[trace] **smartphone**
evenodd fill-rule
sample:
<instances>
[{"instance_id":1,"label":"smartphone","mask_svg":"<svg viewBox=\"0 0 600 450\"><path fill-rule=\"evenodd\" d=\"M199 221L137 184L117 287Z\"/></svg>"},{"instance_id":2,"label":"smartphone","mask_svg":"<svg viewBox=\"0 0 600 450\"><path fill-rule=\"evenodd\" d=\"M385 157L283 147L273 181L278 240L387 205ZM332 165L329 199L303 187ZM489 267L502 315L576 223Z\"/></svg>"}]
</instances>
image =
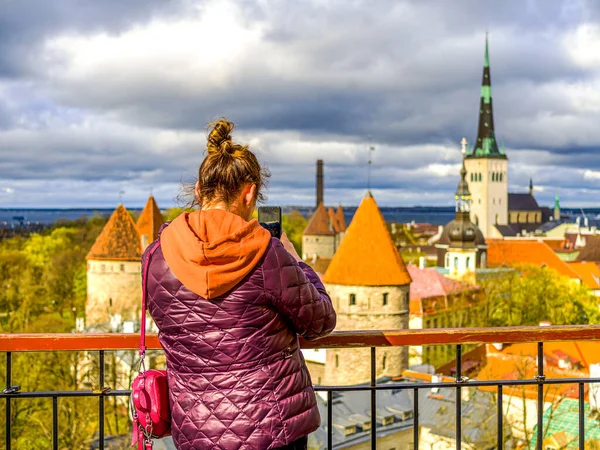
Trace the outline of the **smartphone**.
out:
<instances>
[{"instance_id":1,"label":"smartphone","mask_svg":"<svg viewBox=\"0 0 600 450\"><path fill-rule=\"evenodd\" d=\"M258 220L261 226L265 228L270 232L273 237L280 238L282 231L282 214L281 207L277 206L270 207L262 206L258 208Z\"/></svg>"}]
</instances>

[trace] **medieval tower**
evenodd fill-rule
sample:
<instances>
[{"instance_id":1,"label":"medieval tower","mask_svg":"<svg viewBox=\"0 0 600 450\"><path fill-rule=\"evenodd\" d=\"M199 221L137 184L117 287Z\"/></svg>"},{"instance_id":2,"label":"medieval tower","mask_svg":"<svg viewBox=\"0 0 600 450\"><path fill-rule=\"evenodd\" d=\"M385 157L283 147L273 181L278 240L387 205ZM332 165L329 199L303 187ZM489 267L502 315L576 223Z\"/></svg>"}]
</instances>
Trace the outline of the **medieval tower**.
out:
<instances>
[{"instance_id":1,"label":"medieval tower","mask_svg":"<svg viewBox=\"0 0 600 450\"><path fill-rule=\"evenodd\" d=\"M323 278L326 288L332 299L337 315L337 330L387 330L408 328L409 290L411 279L398 251L391 238L384 219L370 191L360 204L348 229ZM363 383L370 380L370 349L327 349L326 353L325 376L325 384L336 385ZM397 347L377 349L376 358L377 376L393 376L400 375L407 365L408 356L407 348Z\"/></svg>"},{"instance_id":2,"label":"medieval tower","mask_svg":"<svg viewBox=\"0 0 600 450\"><path fill-rule=\"evenodd\" d=\"M109 327L110 323L114 321L119 323L126 321L139 320L141 311L141 266L140 261L142 253L141 240L135 224L125 207L121 203L115 210L86 257L88 262L87 267L86 327L95 326Z\"/></svg>"},{"instance_id":3,"label":"medieval tower","mask_svg":"<svg viewBox=\"0 0 600 450\"><path fill-rule=\"evenodd\" d=\"M136 225L125 207L121 204L116 209L95 242L87 256L87 282L86 327L100 326L113 329L125 322L139 323L141 315L141 256L146 247L158 237L158 232L164 220L153 196L150 196L139 217Z\"/></svg>"},{"instance_id":4,"label":"medieval tower","mask_svg":"<svg viewBox=\"0 0 600 450\"><path fill-rule=\"evenodd\" d=\"M485 53L480 103L479 119L477 139L473 151L466 156L465 165L467 172L467 178L472 196L472 219L486 238L496 235L494 225L506 225L508 221L508 160L503 150L499 149L495 134L493 112L488 46L488 40L486 35Z\"/></svg>"}]
</instances>

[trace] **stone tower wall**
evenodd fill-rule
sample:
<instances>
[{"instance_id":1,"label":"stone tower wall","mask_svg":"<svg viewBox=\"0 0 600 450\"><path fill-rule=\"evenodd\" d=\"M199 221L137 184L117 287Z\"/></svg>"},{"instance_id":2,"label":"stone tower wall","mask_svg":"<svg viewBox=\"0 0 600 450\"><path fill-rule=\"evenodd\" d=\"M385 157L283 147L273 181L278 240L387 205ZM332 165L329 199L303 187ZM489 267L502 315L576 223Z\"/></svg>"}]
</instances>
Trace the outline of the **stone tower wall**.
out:
<instances>
[{"instance_id":1,"label":"stone tower wall","mask_svg":"<svg viewBox=\"0 0 600 450\"><path fill-rule=\"evenodd\" d=\"M395 330L408 328L409 285L403 286L380 286L374 287L325 284L337 313L337 322L336 331L349 330ZM326 354L325 379L325 385L345 385L362 383L370 381L370 349L366 348L359 349L328 349ZM402 347L376 348L376 357L377 377L400 375L407 366L408 358L408 349ZM355 294L356 305L350 305L350 294ZM383 304L384 293L387 293L387 304Z\"/></svg>"},{"instance_id":2,"label":"stone tower wall","mask_svg":"<svg viewBox=\"0 0 600 450\"><path fill-rule=\"evenodd\" d=\"M467 180L472 197L471 214L471 220L477 225L486 238L493 236L492 229L496 223L502 225L508 224L508 159L486 158L467 158L465 161L465 166L467 170ZM502 174L502 181L492 181L493 173ZM481 174L481 181L471 181L471 174Z\"/></svg>"},{"instance_id":3,"label":"stone tower wall","mask_svg":"<svg viewBox=\"0 0 600 450\"><path fill-rule=\"evenodd\" d=\"M327 236L329 235L304 235L303 238L302 256L304 260L311 260L315 254L319 257L324 258L332 258L336 250L336 235Z\"/></svg>"},{"instance_id":4,"label":"stone tower wall","mask_svg":"<svg viewBox=\"0 0 600 450\"><path fill-rule=\"evenodd\" d=\"M111 315L119 314L122 321L133 320L139 322L141 315L141 263L133 261L103 261L89 260L87 271L86 326L105 324L109 324Z\"/></svg>"}]
</instances>

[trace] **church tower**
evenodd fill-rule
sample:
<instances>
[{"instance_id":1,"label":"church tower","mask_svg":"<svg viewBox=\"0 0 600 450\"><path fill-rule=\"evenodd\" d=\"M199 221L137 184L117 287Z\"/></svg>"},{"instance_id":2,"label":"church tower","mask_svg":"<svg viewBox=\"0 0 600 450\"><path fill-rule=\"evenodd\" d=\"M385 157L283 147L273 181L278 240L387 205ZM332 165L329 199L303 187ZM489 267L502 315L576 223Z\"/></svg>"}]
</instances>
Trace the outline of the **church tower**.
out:
<instances>
[{"instance_id":1,"label":"church tower","mask_svg":"<svg viewBox=\"0 0 600 450\"><path fill-rule=\"evenodd\" d=\"M348 229L324 276L323 280L337 313L337 330L388 330L408 328L409 293L411 278L399 253L391 238L384 219L370 191L360 204ZM370 381L370 349L326 349L325 384L334 385L343 385L363 383ZM377 376L399 376L407 366L408 357L407 348L399 347L377 348L376 357Z\"/></svg>"},{"instance_id":2,"label":"church tower","mask_svg":"<svg viewBox=\"0 0 600 450\"><path fill-rule=\"evenodd\" d=\"M508 160L503 148L500 151L494 129L493 110L488 45L488 39L486 34L485 53L480 103L479 119L477 139L473 151L467 155L465 162L467 173L467 179L472 195L472 219L486 238L500 236L494 225L508 225Z\"/></svg>"},{"instance_id":3,"label":"church tower","mask_svg":"<svg viewBox=\"0 0 600 450\"><path fill-rule=\"evenodd\" d=\"M460 173L460 178L455 195L456 209L456 218L447 224L436 247L438 248L438 265L442 266L449 270L448 276L454 279L475 282L474 276L476 268L485 268L487 247L484 237L479 228L471 222L470 215L472 199L466 179L467 171L465 167L466 139L463 138L463 161Z\"/></svg>"},{"instance_id":4,"label":"church tower","mask_svg":"<svg viewBox=\"0 0 600 450\"><path fill-rule=\"evenodd\" d=\"M87 280L86 327L99 326L108 327L113 321L119 324L125 321L139 321L141 316L141 265L140 261L142 252L140 235L132 218L124 206L120 204L115 210L86 257L87 261Z\"/></svg>"}]
</instances>

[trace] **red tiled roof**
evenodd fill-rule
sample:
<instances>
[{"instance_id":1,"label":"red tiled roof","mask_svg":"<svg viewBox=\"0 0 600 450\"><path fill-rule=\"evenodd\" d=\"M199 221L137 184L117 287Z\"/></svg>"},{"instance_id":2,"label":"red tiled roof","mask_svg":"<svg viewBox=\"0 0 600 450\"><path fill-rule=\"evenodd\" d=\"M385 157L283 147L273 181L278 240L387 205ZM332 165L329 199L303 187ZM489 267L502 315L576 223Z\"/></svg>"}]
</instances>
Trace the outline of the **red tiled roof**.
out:
<instances>
[{"instance_id":1,"label":"red tiled roof","mask_svg":"<svg viewBox=\"0 0 600 450\"><path fill-rule=\"evenodd\" d=\"M335 235L336 233L333 228L330 217L323 203L320 203L312 216L311 216L303 233L303 235Z\"/></svg>"},{"instance_id":2,"label":"red tiled roof","mask_svg":"<svg viewBox=\"0 0 600 450\"><path fill-rule=\"evenodd\" d=\"M434 312L437 312L448 307L446 298L451 295L477 290L476 287L464 284L446 277L441 274L436 270L432 268L421 269L413 265L408 265L407 269L411 277L412 281L410 289L410 314L417 315L426 314L428 309L431 309L435 302ZM429 299L433 300L433 302L425 302ZM436 303L438 299L440 304Z\"/></svg>"},{"instance_id":3,"label":"red tiled roof","mask_svg":"<svg viewBox=\"0 0 600 450\"><path fill-rule=\"evenodd\" d=\"M400 286L410 284L411 278L401 257L391 238L384 218L373 197L369 194L361 202L348 229L325 274L324 279L326 283L347 285L366 286Z\"/></svg>"},{"instance_id":4,"label":"red tiled roof","mask_svg":"<svg viewBox=\"0 0 600 450\"><path fill-rule=\"evenodd\" d=\"M506 265L529 264L542 267L546 266L569 278L576 279L580 279L579 275L564 261L560 259L556 253L544 242L524 240L488 240L488 266L495 267Z\"/></svg>"},{"instance_id":5,"label":"red tiled roof","mask_svg":"<svg viewBox=\"0 0 600 450\"><path fill-rule=\"evenodd\" d=\"M86 257L89 260L108 260L139 261L142 255L141 240L135 224L125 207L121 204L115 210L93 245Z\"/></svg>"},{"instance_id":6,"label":"red tiled roof","mask_svg":"<svg viewBox=\"0 0 600 450\"><path fill-rule=\"evenodd\" d=\"M581 279L583 284L590 289L595 290L600 290L600 268L597 264L593 262L583 261L574 261L572 262L568 262L569 267L575 271Z\"/></svg>"},{"instance_id":7,"label":"red tiled roof","mask_svg":"<svg viewBox=\"0 0 600 450\"><path fill-rule=\"evenodd\" d=\"M137 223L137 228L140 236L147 235L149 244L158 238L158 232L160 228L164 223L164 219L153 196L151 195L139 217Z\"/></svg>"},{"instance_id":8,"label":"red tiled roof","mask_svg":"<svg viewBox=\"0 0 600 450\"><path fill-rule=\"evenodd\" d=\"M346 231L347 227L344 214L343 209L341 205L338 205L337 211L336 212L336 216L337 222L341 232L342 232Z\"/></svg>"},{"instance_id":9,"label":"red tiled roof","mask_svg":"<svg viewBox=\"0 0 600 450\"><path fill-rule=\"evenodd\" d=\"M589 235L585 237L585 247L581 248L581 250L577 258L578 261L587 261L600 262L600 236L593 235Z\"/></svg>"}]
</instances>

